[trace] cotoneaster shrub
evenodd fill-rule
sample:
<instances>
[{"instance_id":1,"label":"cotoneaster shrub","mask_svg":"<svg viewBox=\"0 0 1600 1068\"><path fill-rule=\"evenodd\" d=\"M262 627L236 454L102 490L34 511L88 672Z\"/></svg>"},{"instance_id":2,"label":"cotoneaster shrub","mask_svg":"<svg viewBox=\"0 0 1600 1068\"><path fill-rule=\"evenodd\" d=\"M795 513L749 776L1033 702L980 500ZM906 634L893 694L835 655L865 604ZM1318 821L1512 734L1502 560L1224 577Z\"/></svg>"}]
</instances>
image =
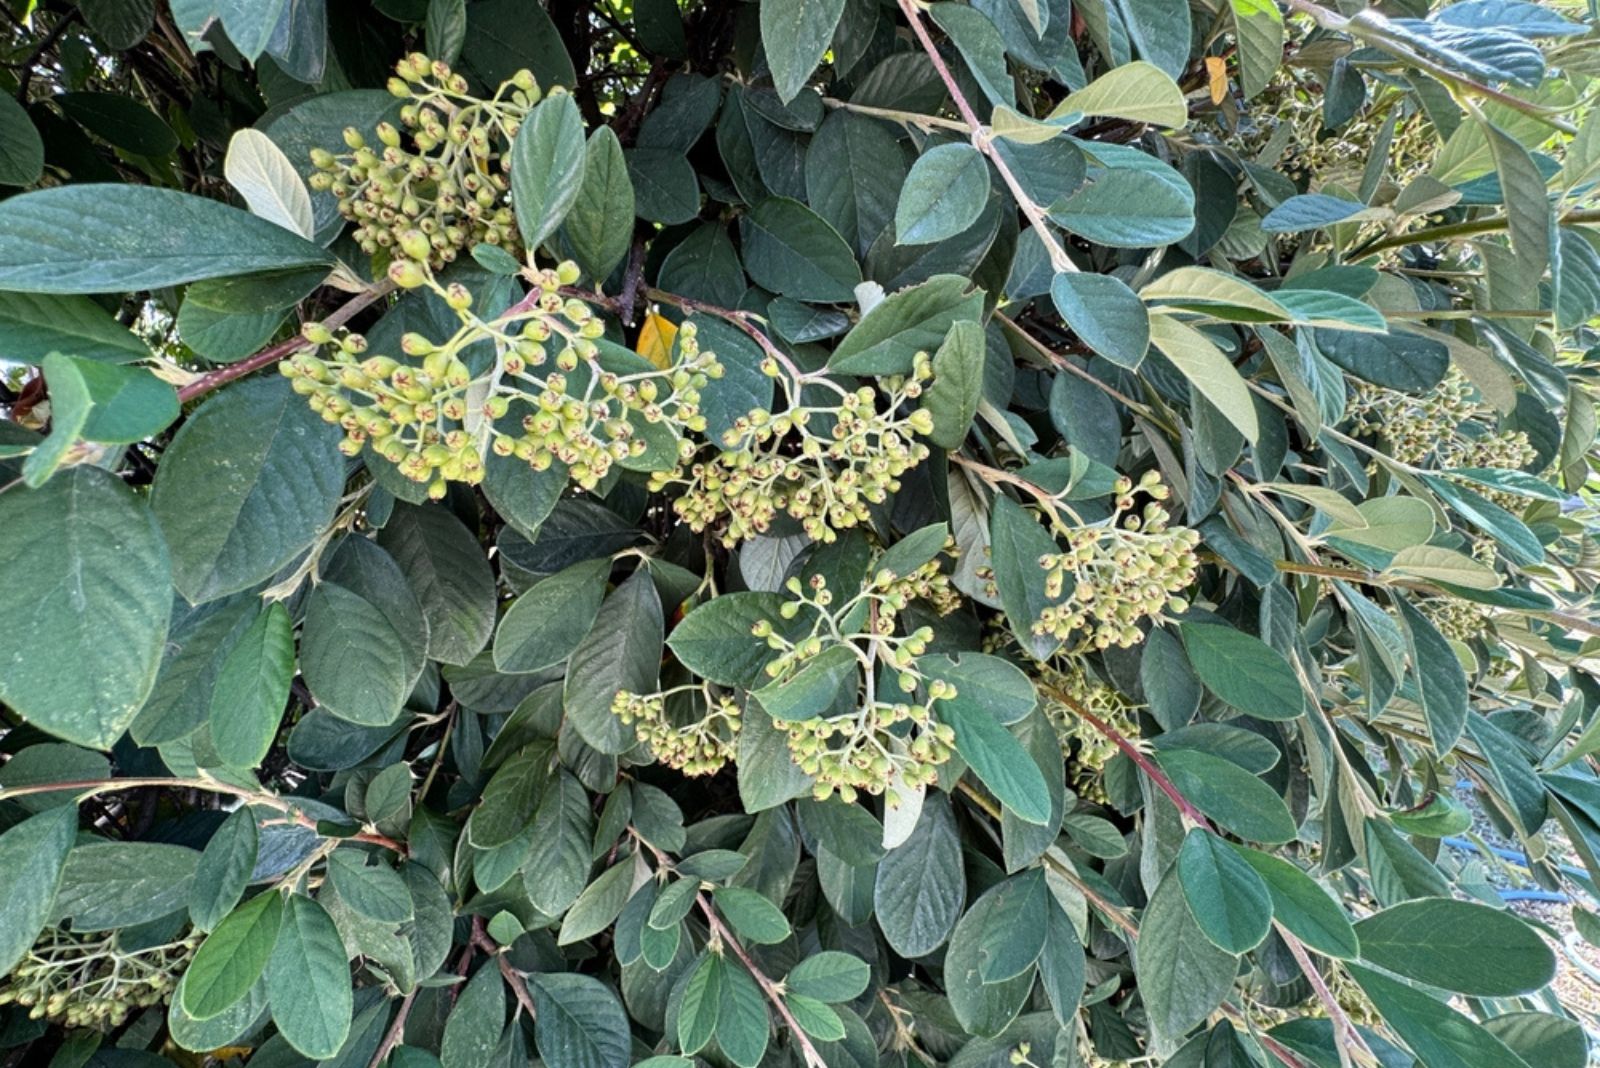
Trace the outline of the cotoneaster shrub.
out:
<instances>
[{"instance_id":1,"label":"cotoneaster shrub","mask_svg":"<svg viewBox=\"0 0 1600 1068\"><path fill-rule=\"evenodd\" d=\"M1498 0L1348 6L1171 0L548 0L47 0L10 6L0 91L0 361L0 1064L126 1067L179 1064L602 1068L776 1067L1583 1068L1596 1022L1552 987L1559 954L1600 933L1600 661L1594 473L1600 330L1600 40L1591 6ZM1546 928L1501 902L1507 880L1569 894Z\"/></svg>"}]
</instances>

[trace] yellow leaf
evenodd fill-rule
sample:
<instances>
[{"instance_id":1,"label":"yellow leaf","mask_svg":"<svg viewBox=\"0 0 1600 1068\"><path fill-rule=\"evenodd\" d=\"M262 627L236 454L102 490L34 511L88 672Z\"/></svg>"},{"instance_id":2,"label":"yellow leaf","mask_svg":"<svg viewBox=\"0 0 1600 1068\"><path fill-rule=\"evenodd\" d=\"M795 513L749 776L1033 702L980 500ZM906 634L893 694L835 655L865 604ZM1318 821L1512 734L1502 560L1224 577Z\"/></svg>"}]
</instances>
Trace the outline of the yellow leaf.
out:
<instances>
[{"instance_id":1,"label":"yellow leaf","mask_svg":"<svg viewBox=\"0 0 1600 1068\"><path fill-rule=\"evenodd\" d=\"M662 316L653 312L647 315L636 342L635 351L660 369L666 369L670 366L673 344L678 328L674 323Z\"/></svg>"},{"instance_id":2,"label":"yellow leaf","mask_svg":"<svg viewBox=\"0 0 1600 1068\"><path fill-rule=\"evenodd\" d=\"M1214 105L1220 105L1227 96L1227 81L1225 60L1221 57L1215 56L1207 56L1204 60L1208 78L1211 100Z\"/></svg>"}]
</instances>

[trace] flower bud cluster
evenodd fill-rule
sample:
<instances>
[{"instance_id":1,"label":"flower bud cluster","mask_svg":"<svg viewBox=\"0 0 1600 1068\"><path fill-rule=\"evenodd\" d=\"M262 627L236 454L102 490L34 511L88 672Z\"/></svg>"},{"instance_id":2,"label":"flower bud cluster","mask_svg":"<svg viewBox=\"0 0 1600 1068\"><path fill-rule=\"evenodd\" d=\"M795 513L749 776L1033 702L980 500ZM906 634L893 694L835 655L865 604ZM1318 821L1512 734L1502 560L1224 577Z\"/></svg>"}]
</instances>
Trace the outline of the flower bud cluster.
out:
<instances>
[{"instance_id":1,"label":"flower bud cluster","mask_svg":"<svg viewBox=\"0 0 1600 1068\"><path fill-rule=\"evenodd\" d=\"M1403 463L1420 466L1431 459L1438 468L1478 467L1483 468L1521 469L1533 463L1538 453L1524 431L1497 430L1495 412L1483 405L1475 388L1461 372L1452 368L1432 391L1419 396L1358 381L1347 409L1358 431L1371 434L1381 439L1393 457ZM1516 507L1521 500L1514 495L1476 488L1504 506Z\"/></svg>"},{"instance_id":2,"label":"flower bud cluster","mask_svg":"<svg viewBox=\"0 0 1600 1068\"><path fill-rule=\"evenodd\" d=\"M824 650L846 643L862 667L856 707L840 713L784 723L792 756L803 771L816 778L814 794L820 801L836 793L849 802L863 792L874 795L932 784L954 750L954 731L936 718L936 702L956 697L956 688L945 680L928 678L917 666L934 636L927 626L897 636L897 615L912 599L927 599L942 615L960 604L937 558L902 575L881 567L872 572L853 596L837 599L820 573L805 582L791 577L785 587L792 597L779 611L785 619L809 618L811 631L796 639L785 636L767 620L757 621L751 632L779 654L764 669L777 683L790 679Z\"/></svg>"},{"instance_id":3,"label":"flower bud cluster","mask_svg":"<svg viewBox=\"0 0 1600 1068\"><path fill-rule=\"evenodd\" d=\"M930 784L953 752L953 730L937 720L937 702L956 697L955 686L919 671L917 662L934 638L930 627L898 635L897 615L913 600L924 599L943 615L960 603L937 558L901 573L880 567L871 572L852 596L837 599L822 575L790 579L785 587L792 597L780 607L781 620L761 619L750 630L776 654L764 671L780 687L824 651L846 645L858 661L857 699L846 712L781 722L794 761L815 780L814 795L822 800L836 793L847 800L888 791L892 804L898 792ZM713 774L735 758L744 713L733 696L714 694L709 684L695 683L646 696L622 690L611 708L662 761L691 775ZM673 714L671 698L685 691L705 715L690 723ZM783 625L796 619L810 625L804 629ZM947 541L944 551L954 556L954 542Z\"/></svg>"},{"instance_id":4,"label":"flower bud cluster","mask_svg":"<svg viewBox=\"0 0 1600 1068\"><path fill-rule=\"evenodd\" d=\"M121 1026L133 1011L166 1002L203 935L196 931L172 943L141 949L122 949L116 930L84 937L50 926L11 973L0 980L0 1006L14 1003L27 1009L31 1019L45 1018L66 1026L109 1030Z\"/></svg>"},{"instance_id":5,"label":"flower bud cluster","mask_svg":"<svg viewBox=\"0 0 1600 1068\"><path fill-rule=\"evenodd\" d=\"M1038 665L1045 711L1064 747L1071 755L1069 765L1070 785L1079 795L1094 801L1105 801L1102 779L1105 764L1119 752L1114 742L1062 700L1052 698L1053 693L1063 695L1092 713L1126 738L1136 738L1139 732L1136 716L1137 706L1116 689L1093 674L1080 657L1068 656L1060 661Z\"/></svg>"},{"instance_id":6,"label":"flower bud cluster","mask_svg":"<svg viewBox=\"0 0 1600 1068\"><path fill-rule=\"evenodd\" d=\"M1082 630L1076 650L1132 646L1143 639L1138 624L1145 619L1157 620L1187 610L1187 602L1177 594L1194 582L1199 564L1194 551L1200 535L1190 528L1169 526L1169 513L1159 504L1170 494L1154 470L1145 473L1136 485L1124 476L1115 484L1115 512L1105 523L1060 528L1067 549L1040 557L1039 566L1046 571L1046 594L1053 599L1062 596L1069 575L1074 581L1066 600L1046 608L1032 630L1065 641ZM1143 493L1152 499L1135 513L1135 493Z\"/></svg>"},{"instance_id":7,"label":"flower bud cluster","mask_svg":"<svg viewBox=\"0 0 1600 1068\"><path fill-rule=\"evenodd\" d=\"M401 129L388 122L378 124L374 145L355 127L344 130L345 154L316 148L310 156L318 170L310 177L311 188L333 193L341 214L357 224L353 237L368 255L399 247L404 236L416 233L422 243L406 255L440 266L456 258L460 251L486 241L518 254L520 239L509 200L509 148L522 121L542 95L531 73L522 69L487 101L470 95L467 81L444 63L414 52L398 63L388 91L406 102L400 110Z\"/></svg>"},{"instance_id":8,"label":"flower bud cluster","mask_svg":"<svg viewBox=\"0 0 1600 1068\"><path fill-rule=\"evenodd\" d=\"M677 335L678 362L665 370L645 364L609 367L597 343L605 326L586 303L560 292L578 277L575 263L528 273L535 290L502 316L486 321L472 312L473 295L457 282L443 287L422 262L401 258L391 266L391 276L413 271L457 313L461 325L454 335L438 343L415 332L404 335L398 355L372 355L362 334L335 335L320 323L307 322L301 331L312 348L284 361L279 368L317 412L346 431L342 450L353 457L365 446L396 465L403 476L428 486L431 497L442 497L452 480L476 485L484 476L486 451L519 458L541 471L560 461L576 484L592 490L615 464L647 451L640 424L662 424L678 434L704 429L698 391L722 370L712 353L700 351L693 323L686 323ZM466 351L487 341L496 354L491 367L474 373Z\"/></svg>"},{"instance_id":9,"label":"flower bud cluster","mask_svg":"<svg viewBox=\"0 0 1600 1068\"><path fill-rule=\"evenodd\" d=\"M675 691L644 695L619 690L611 708L625 725L633 725L638 739L648 746L658 761L692 776L713 775L735 757L743 712L738 703L729 695L705 695L703 707L707 710L703 718L681 725L672 721L667 710L668 697Z\"/></svg>"},{"instance_id":10,"label":"flower bud cluster","mask_svg":"<svg viewBox=\"0 0 1600 1068\"><path fill-rule=\"evenodd\" d=\"M1489 606L1448 595L1418 597L1412 603L1447 639L1464 643L1486 637L1493 626L1493 611ZM1497 546L1490 538L1476 538L1472 542L1471 557L1480 563L1494 567Z\"/></svg>"},{"instance_id":11,"label":"flower bud cluster","mask_svg":"<svg viewBox=\"0 0 1600 1068\"><path fill-rule=\"evenodd\" d=\"M800 380L784 382L792 403L781 413L758 408L739 418L724 436L719 456L693 464L686 477L680 472L657 476L651 487L657 491L675 482L686 487L673 506L696 533L725 521L720 538L728 548L768 530L781 513L794 518L813 541L833 542L838 532L870 521L870 505L884 503L900 486L899 477L926 458L929 448L914 438L932 432L932 414L921 408L904 412L906 402L919 397L932 377L930 358L919 353L910 376L883 379L883 393L869 385L850 392L824 376L805 376L805 383L836 392L837 403L825 406L799 402ZM787 373L769 356L762 369L774 377Z\"/></svg>"}]
</instances>

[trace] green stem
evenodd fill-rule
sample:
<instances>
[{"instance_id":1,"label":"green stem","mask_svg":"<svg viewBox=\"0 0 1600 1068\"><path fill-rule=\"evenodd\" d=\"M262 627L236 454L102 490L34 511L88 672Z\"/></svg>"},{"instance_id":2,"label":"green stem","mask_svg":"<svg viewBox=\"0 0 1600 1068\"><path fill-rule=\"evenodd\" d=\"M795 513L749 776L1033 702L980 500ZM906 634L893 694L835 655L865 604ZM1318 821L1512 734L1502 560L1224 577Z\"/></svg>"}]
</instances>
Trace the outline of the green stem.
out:
<instances>
[{"instance_id":1,"label":"green stem","mask_svg":"<svg viewBox=\"0 0 1600 1068\"><path fill-rule=\"evenodd\" d=\"M1352 252L1349 258L1353 261L1382 251L1427 242L1448 240L1508 230L1509 222L1505 215L1440 225L1409 233L1394 235L1374 241ZM1561 225L1600 222L1600 209L1582 209L1567 212L1557 221Z\"/></svg>"},{"instance_id":2,"label":"green stem","mask_svg":"<svg viewBox=\"0 0 1600 1068\"><path fill-rule=\"evenodd\" d=\"M0 789L0 802L26 796L53 793L75 793L77 804L99 794L141 788L190 789L237 797L249 804L263 806L282 812L297 826L316 831L318 821L294 806L292 802L275 794L235 786L209 778L143 777L129 777L109 780L73 780L50 783L31 784ZM361 833L348 837L352 840L381 846L402 855L406 853L405 845L378 834Z\"/></svg>"}]
</instances>

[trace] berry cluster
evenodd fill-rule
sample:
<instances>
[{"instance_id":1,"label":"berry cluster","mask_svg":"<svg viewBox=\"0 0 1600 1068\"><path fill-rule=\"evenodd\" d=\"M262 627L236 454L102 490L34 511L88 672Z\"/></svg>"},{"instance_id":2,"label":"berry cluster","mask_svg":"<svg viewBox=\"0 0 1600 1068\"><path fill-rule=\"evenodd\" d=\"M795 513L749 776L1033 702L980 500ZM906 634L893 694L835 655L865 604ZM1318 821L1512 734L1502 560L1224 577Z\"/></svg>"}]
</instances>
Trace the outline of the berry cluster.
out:
<instances>
[{"instance_id":1,"label":"berry cluster","mask_svg":"<svg viewBox=\"0 0 1600 1068\"><path fill-rule=\"evenodd\" d=\"M927 626L897 636L898 612L914 599L925 599L943 614L960 603L936 557L900 574L882 567L868 577L854 595L838 601L822 575L813 575L806 583L792 577L785 586L793 598L780 611L787 620L803 616L811 621L810 633L791 639L763 619L751 631L778 654L764 669L777 685L789 680L826 649L847 646L860 664L860 687L855 707L842 713L783 723L794 760L816 780L814 792L819 801L836 793L851 802L862 792L875 795L910 790L930 784L953 753L954 731L934 717L936 702L956 697L954 685L928 677L917 667L934 635ZM880 690L880 682L892 679L893 691Z\"/></svg>"},{"instance_id":2,"label":"berry cluster","mask_svg":"<svg viewBox=\"0 0 1600 1068\"><path fill-rule=\"evenodd\" d=\"M907 402L920 396L932 376L930 358L919 353L911 374L882 380L883 393L868 385L851 392L825 375L784 368L770 355L761 369L782 383L788 405L779 414L758 408L739 418L723 438L723 450L714 458L693 464L686 477L681 471L659 474L651 481L653 491L678 483L686 487L673 506L696 533L726 520L720 539L728 548L768 530L781 513L789 515L814 541L833 542L838 532L870 521L869 505L881 504L900 487L899 477L926 458L929 449L914 438L933 430L932 414L921 408L903 412ZM802 400L801 391L807 387L836 396L835 404L810 404Z\"/></svg>"},{"instance_id":3,"label":"berry cluster","mask_svg":"<svg viewBox=\"0 0 1600 1068\"><path fill-rule=\"evenodd\" d=\"M88 1027L109 1030L123 1025L132 1011L163 1003L171 994L183 970L203 937L198 930L167 944L132 949L121 947L116 930L84 936L49 926L21 962L0 984L0 1007L13 1002L28 1009L30 1018L43 1018L72 1027Z\"/></svg>"},{"instance_id":4,"label":"berry cluster","mask_svg":"<svg viewBox=\"0 0 1600 1068\"><path fill-rule=\"evenodd\" d=\"M1466 377L1453 367L1435 389L1421 396L1359 382L1355 386L1347 410L1358 430L1380 438L1394 458L1409 465L1421 465L1431 459L1439 468L1470 467L1520 469L1534 462L1537 452L1523 431L1503 431L1494 426L1495 414L1482 403L1477 391Z\"/></svg>"},{"instance_id":5,"label":"berry cluster","mask_svg":"<svg viewBox=\"0 0 1600 1068\"><path fill-rule=\"evenodd\" d=\"M743 711L730 695L712 695L701 685L696 684L646 696L620 690L611 707L625 725L633 725L638 739L649 747L657 760L690 776L713 775L734 758ZM704 714L683 724L675 722L668 709L669 699L681 693L687 694L689 707Z\"/></svg>"},{"instance_id":6,"label":"berry cluster","mask_svg":"<svg viewBox=\"0 0 1600 1068\"><path fill-rule=\"evenodd\" d=\"M1169 525L1169 514L1160 504L1170 493L1154 470L1146 472L1136 484L1125 476L1116 482L1114 514L1103 523L1074 526L1059 525L1058 533L1066 542L1065 552L1042 555L1038 565L1046 571L1046 594L1053 599L1068 593L1065 600L1046 608L1032 630L1065 641L1081 630L1075 651L1131 646L1143 640L1138 623L1148 618L1159 622L1168 613L1183 613L1188 605L1177 593L1195 581L1198 561L1194 551L1200 540L1196 530ZM1138 513L1134 511L1136 492L1151 498ZM1074 579L1070 590L1065 589L1068 576Z\"/></svg>"},{"instance_id":7,"label":"berry cluster","mask_svg":"<svg viewBox=\"0 0 1600 1068\"><path fill-rule=\"evenodd\" d=\"M1117 746L1107 736L1077 713L1064 697L1089 711L1129 739L1139 735L1136 717L1137 706L1116 689L1093 674L1080 657L1068 656L1059 663L1038 664L1042 684L1038 689L1045 699L1043 706L1065 749L1073 755L1070 763L1071 785L1080 796L1099 802L1106 800L1102 779L1104 766L1118 753Z\"/></svg>"},{"instance_id":8,"label":"berry cluster","mask_svg":"<svg viewBox=\"0 0 1600 1068\"><path fill-rule=\"evenodd\" d=\"M892 805L898 793L930 784L953 751L953 731L936 719L936 702L957 696L954 685L929 677L917 667L934 635L929 627L898 635L898 614L914 600L925 600L942 614L958 606L959 599L936 556L897 571L881 567L868 575L854 595L839 601L820 574L805 582L793 577L785 586L792 598L779 609L783 621L803 620L810 627L802 632L763 618L751 630L777 654L764 670L779 688L825 651L845 647L857 662L857 699L850 711L782 722L795 763L815 779L814 796L823 800L835 793L852 802L860 793L889 794ZM620 691L611 708L662 761L691 775L712 774L735 758L744 711L731 695L716 693L709 684L698 682L647 695ZM954 543L947 540L942 552L954 555ZM891 695L879 687L887 681L896 692Z\"/></svg>"},{"instance_id":9,"label":"berry cluster","mask_svg":"<svg viewBox=\"0 0 1600 1068\"><path fill-rule=\"evenodd\" d=\"M722 370L712 353L700 351L692 322L677 333L677 362L664 370L602 339L604 325L585 303L560 291L578 277L576 264L524 273L535 288L502 315L485 320L473 312L473 295L461 284L441 285L421 260L399 259L389 273L403 285L427 286L456 313L461 326L441 343L414 332L403 336L400 356L368 355L366 338L353 332L336 336L319 323L306 322L302 334L313 347L281 363L280 369L321 415L345 429L344 451L353 457L367 445L413 481L427 484L431 497L442 497L451 480L475 484L485 476L485 452L517 457L540 471L561 462L574 483L591 490L618 464L638 460L657 442L667 467L677 463L683 430L704 430L698 391ZM486 341L495 349L493 364L475 373L466 351Z\"/></svg>"},{"instance_id":10,"label":"berry cluster","mask_svg":"<svg viewBox=\"0 0 1600 1068\"><path fill-rule=\"evenodd\" d=\"M309 179L313 189L329 191L337 198L340 213L357 224L353 237L368 255L397 247L403 235L415 231L426 244L426 255L407 254L437 266L450 262L463 250L485 241L518 252L519 237L509 199L509 148L522 121L542 95L531 73L522 69L487 101L470 95L467 81L444 63L414 52L398 63L388 91L407 102L398 115L405 132L386 122L377 125L378 145L369 145L359 129L345 129L346 154L314 149L310 156L318 171Z\"/></svg>"}]
</instances>

